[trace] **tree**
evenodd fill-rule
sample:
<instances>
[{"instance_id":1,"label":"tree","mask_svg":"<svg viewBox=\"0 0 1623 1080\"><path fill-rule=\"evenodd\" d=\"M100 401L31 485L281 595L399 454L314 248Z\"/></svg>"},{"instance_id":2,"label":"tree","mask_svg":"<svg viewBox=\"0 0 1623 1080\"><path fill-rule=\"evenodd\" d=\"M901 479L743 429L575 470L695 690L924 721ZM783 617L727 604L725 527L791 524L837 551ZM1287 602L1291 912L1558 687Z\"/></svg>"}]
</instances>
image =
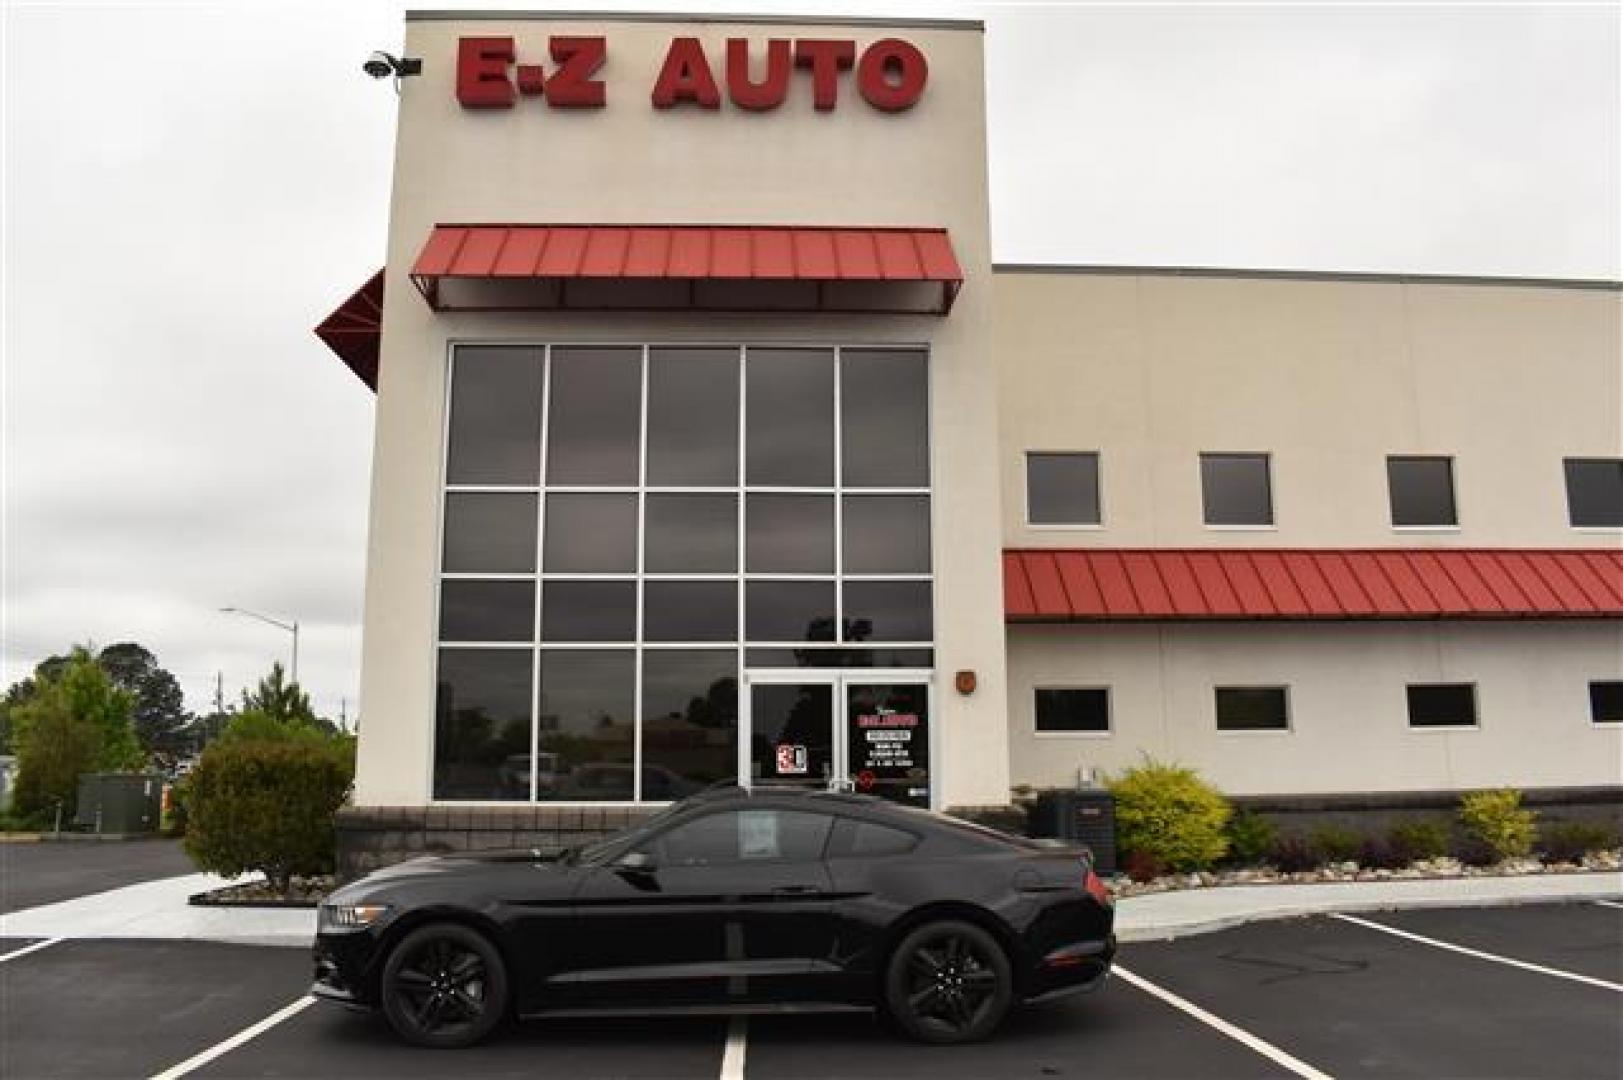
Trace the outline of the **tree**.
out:
<instances>
[{"instance_id":1,"label":"tree","mask_svg":"<svg viewBox=\"0 0 1623 1080\"><path fill-rule=\"evenodd\" d=\"M108 646L99 653L97 660L116 686L135 695L133 721L138 740L147 753L176 754L182 750L182 732L190 719L185 710L182 690L173 675L158 665L156 657L148 650L132 641Z\"/></svg>"},{"instance_id":2,"label":"tree","mask_svg":"<svg viewBox=\"0 0 1623 1080\"><path fill-rule=\"evenodd\" d=\"M243 692L242 713L257 712L284 723L306 725L329 732L335 729L330 721L317 717L311 706L309 697L296 682L287 682L282 664L275 662L269 675L261 678L255 690Z\"/></svg>"},{"instance_id":3,"label":"tree","mask_svg":"<svg viewBox=\"0 0 1623 1080\"><path fill-rule=\"evenodd\" d=\"M76 800L78 775L85 772L139 768L144 759L131 722L135 696L116 687L86 648L76 648L63 663L36 677L35 693L11 710L19 767L14 804L20 814L49 814L59 802L70 813Z\"/></svg>"}]
</instances>

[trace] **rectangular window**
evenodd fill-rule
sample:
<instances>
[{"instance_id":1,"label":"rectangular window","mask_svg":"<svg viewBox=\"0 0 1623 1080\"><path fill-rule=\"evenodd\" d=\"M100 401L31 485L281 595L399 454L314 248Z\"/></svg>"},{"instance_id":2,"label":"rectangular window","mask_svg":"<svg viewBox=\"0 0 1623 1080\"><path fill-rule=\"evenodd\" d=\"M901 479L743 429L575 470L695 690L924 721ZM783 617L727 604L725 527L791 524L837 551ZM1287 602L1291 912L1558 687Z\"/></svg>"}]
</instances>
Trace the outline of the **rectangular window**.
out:
<instances>
[{"instance_id":1,"label":"rectangular window","mask_svg":"<svg viewBox=\"0 0 1623 1080\"><path fill-rule=\"evenodd\" d=\"M534 573L536 559L537 499L534 493L452 491L446 495L443 529L443 571L450 573Z\"/></svg>"},{"instance_id":2,"label":"rectangular window","mask_svg":"<svg viewBox=\"0 0 1623 1080\"><path fill-rule=\"evenodd\" d=\"M1570 524L1576 528L1623 528L1623 459L1569 458L1564 461Z\"/></svg>"},{"instance_id":3,"label":"rectangular window","mask_svg":"<svg viewBox=\"0 0 1623 1080\"><path fill-rule=\"evenodd\" d=\"M543 351L539 348L468 346L457 349L452 377L446 481L452 485L534 485L538 481L543 373Z\"/></svg>"},{"instance_id":4,"label":"rectangular window","mask_svg":"<svg viewBox=\"0 0 1623 1080\"><path fill-rule=\"evenodd\" d=\"M639 476L642 363L641 349L631 348L556 347L551 350L548 399L547 483L553 485L604 486L637 485Z\"/></svg>"},{"instance_id":5,"label":"rectangular window","mask_svg":"<svg viewBox=\"0 0 1623 1080\"><path fill-rule=\"evenodd\" d=\"M1589 692L1592 722L1596 724L1623 724L1623 681L1615 680L1592 681L1589 685Z\"/></svg>"},{"instance_id":6,"label":"rectangular window","mask_svg":"<svg viewBox=\"0 0 1623 1080\"><path fill-rule=\"evenodd\" d=\"M1289 731L1288 688L1277 687L1217 687L1215 693L1217 729L1221 731Z\"/></svg>"},{"instance_id":7,"label":"rectangular window","mask_svg":"<svg viewBox=\"0 0 1623 1080\"><path fill-rule=\"evenodd\" d=\"M842 350L840 371L842 482L846 487L925 487L929 484L928 374L926 353L916 350Z\"/></svg>"},{"instance_id":8,"label":"rectangular window","mask_svg":"<svg viewBox=\"0 0 1623 1080\"><path fill-rule=\"evenodd\" d=\"M1027 520L1031 524L1095 526L1101 523L1099 484L1099 455L1095 452L1027 452L1026 460Z\"/></svg>"},{"instance_id":9,"label":"rectangular window","mask_svg":"<svg viewBox=\"0 0 1623 1080\"><path fill-rule=\"evenodd\" d=\"M1109 692L1107 688L1040 688L1035 691L1035 726L1038 733L1107 733L1111 730Z\"/></svg>"},{"instance_id":10,"label":"rectangular window","mask_svg":"<svg viewBox=\"0 0 1623 1080\"><path fill-rule=\"evenodd\" d=\"M828 487L834 484L835 417L834 412L834 357L831 350L750 349L747 358L747 484L761 486Z\"/></svg>"},{"instance_id":11,"label":"rectangular window","mask_svg":"<svg viewBox=\"0 0 1623 1080\"><path fill-rule=\"evenodd\" d=\"M606 650L542 650L537 707L538 750L537 795L540 800L579 801L628 801L634 798L633 778L635 654L631 649Z\"/></svg>"},{"instance_id":12,"label":"rectangular window","mask_svg":"<svg viewBox=\"0 0 1623 1080\"><path fill-rule=\"evenodd\" d=\"M1453 527L1458 525L1451 457L1389 456L1387 462L1392 525L1396 527Z\"/></svg>"},{"instance_id":13,"label":"rectangular window","mask_svg":"<svg viewBox=\"0 0 1623 1080\"><path fill-rule=\"evenodd\" d=\"M529 800L530 796L529 768L531 744L532 651L527 648L478 649L444 648L439 653L435 703L436 713L434 779L434 799Z\"/></svg>"},{"instance_id":14,"label":"rectangular window","mask_svg":"<svg viewBox=\"0 0 1623 1080\"><path fill-rule=\"evenodd\" d=\"M649 486L735 486L738 472L739 378L739 349L650 349L648 380L647 480Z\"/></svg>"},{"instance_id":15,"label":"rectangular window","mask_svg":"<svg viewBox=\"0 0 1623 1080\"><path fill-rule=\"evenodd\" d=\"M1209 526L1267 527L1274 524L1272 503L1269 454L1264 453L1201 453L1200 458L1204 521Z\"/></svg>"},{"instance_id":16,"label":"rectangular window","mask_svg":"<svg viewBox=\"0 0 1623 1080\"><path fill-rule=\"evenodd\" d=\"M1475 685L1467 684L1412 684L1407 687L1409 726L1413 728L1477 727L1477 708Z\"/></svg>"}]
</instances>

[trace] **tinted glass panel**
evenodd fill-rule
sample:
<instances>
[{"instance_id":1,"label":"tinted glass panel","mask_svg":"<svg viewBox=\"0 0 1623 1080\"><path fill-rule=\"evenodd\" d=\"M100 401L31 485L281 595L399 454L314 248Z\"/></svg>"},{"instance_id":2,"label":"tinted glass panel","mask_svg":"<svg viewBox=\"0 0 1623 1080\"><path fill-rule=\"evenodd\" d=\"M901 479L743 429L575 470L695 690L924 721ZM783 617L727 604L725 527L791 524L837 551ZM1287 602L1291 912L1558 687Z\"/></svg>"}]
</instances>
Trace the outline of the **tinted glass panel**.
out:
<instances>
[{"instance_id":1,"label":"tinted glass panel","mask_svg":"<svg viewBox=\"0 0 1623 1080\"><path fill-rule=\"evenodd\" d=\"M632 800L633 794L632 756L634 747L634 654L629 650L542 650L538 707L538 797L544 800Z\"/></svg>"},{"instance_id":2,"label":"tinted glass panel","mask_svg":"<svg viewBox=\"0 0 1623 1080\"><path fill-rule=\"evenodd\" d=\"M770 581L746 582L746 635L753 641L835 641L836 598L834 582Z\"/></svg>"},{"instance_id":3,"label":"tinted glass panel","mask_svg":"<svg viewBox=\"0 0 1623 1080\"><path fill-rule=\"evenodd\" d=\"M640 441L641 349L553 348L551 355L547 465L547 483L577 485L633 485L638 482Z\"/></svg>"},{"instance_id":4,"label":"tinted glass panel","mask_svg":"<svg viewBox=\"0 0 1623 1080\"><path fill-rule=\"evenodd\" d=\"M1389 457L1388 468L1392 520L1393 526L1455 526L1457 522L1451 459L1444 457Z\"/></svg>"},{"instance_id":5,"label":"tinted glass panel","mask_svg":"<svg viewBox=\"0 0 1623 1080\"><path fill-rule=\"evenodd\" d=\"M1437 727L1476 726L1475 687L1470 684L1428 684L1407 686L1409 721L1410 727Z\"/></svg>"},{"instance_id":6,"label":"tinted glass panel","mask_svg":"<svg viewBox=\"0 0 1623 1080\"><path fill-rule=\"evenodd\" d=\"M651 580L644 583L644 639L649 641L679 642L737 641L737 581L663 581Z\"/></svg>"},{"instance_id":7,"label":"tinted glass panel","mask_svg":"<svg viewBox=\"0 0 1623 1080\"><path fill-rule=\"evenodd\" d=\"M635 629L635 583L630 581L555 581L545 582L542 597L542 637L544 641L612 642L632 640Z\"/></svg>"},{"instance_id":8,"label":"tinted glass panel","mask_svg":"<svg viewBox=\"0 0 1623 1080\"><path fill-rule=\"evenodd\" d=\"M794 811L755 809L713 814L670 830L655 841L656 857L663 865L695 865L741 861L781 860L810 862L820 859L833 818L824 814Z\"/></svg>"},{"instance_id":9,"label":"tinted glass panel","mask_svg":"<svg viewBox=\"0 0 1623 1080\"><path fill-rule=\"evenodd\" d=\"M441 649L437 674L434 797L438 799L501 800L528 799L531 732L532 651L527 649Z\"/></svg>"},{"instance_id":10,"label":"tinted glass panel","mask_svg":"<svg viewBox=\"0 0 1623 1080\"><path fill-rule=\"evenodd\" d=\"M1098 525L1101 520L1098 481L1098 455L1094 453L1029 453L1027 457L1027 483L1028 521L1033 524Z\"/></svg>"},{"instance_id":11,"label":"tinted glass panel","mask_svg":"<svg viewBox=\"0 0 1623 1080\"><path fill-rule=\"evenodd\" d=\"M551 573L633 572L636 567L636 530L637 498L631 494L567 494L549 493L547 497L544 536L543 571Z\"/></svg>"},{"instance_id":12,"label":"tinted glass panel","mask_svg":"<svg viewBox=\"0 0 1623 1080\"><path fill-rule=\"evenodd\" d=\"M929 803L929 714L928 685L919 682L852 685L847 687L846 728L849 752L848 766L858 790L906 804L927 807Z\"/></svg>"},{"instance_id":13,"label":"tinted glass panel","mask_svg":"<svg viewBox=\"0 0 1623 1080\"><path fill-rule=\"evenodd\" d=\"M803 648L751 648L746 651L746 664L751 667L798 667L812 669L845 668L928 668L934 666L933 649L829 647Z\"/></svg>"},{"instance_id":14,"label":"tinted glass panel","mask_svg":"<svg viewBox=\"0 0 1623 1080\"><path fill-rule=\"evenodd\" d=\"M650 573L679 573L736 572L738 565L737 538L737 497L732 495L690 494L649 494L645 500L644 566Z\"/></svg>"},{"instance_id":15,"label":"tinted glass panel","mask_svg":"<svg viewBox=\"0 0 1623 1080\"><path fill-rule=\"evenodd\" d=\"M536 348L464 346L455 351L450 411L447 481L451 484L534 485L538 480L543 372L543 350Z\"/></svg>"},{"instance_id":16,"label":"tinted glass panel","mask_svg":"<svg viewBox=\"0 0 1623 1080\"><path fill-rule=\"evenodd\" d=\"M747 483L754 485L781 486L832 486L834 477L834 371L832 350L794 350L750 349L747 362Z\"/></svg>"},{"instance_id":17,"label":"tinted glass panel","mask_svg":"<svg viewBox=\"0 0 1623 1080\"><path fill-rule=\"evenodd\" d=\"M877 573L927 573L930 569L930 502L927 496L871 496L844 497L841 526L844 535L843 572L850 574Z\"/></svg>"},{"instance_id":18,"label":"tinted glass panel","mask_svg":"<svg viewBox=\"0 0 1623 1080\"><path fill-rule=\"evenodd\" d=\"M1287 690L1282 687L1231 687L1216 689L1217 728L1221 731L1289 730Z\"/></svg>"},{"instance_id":19,"label":"tinted glass panel","mask_svg":"<svg viewBox=\"0 0 1623 1080\"><path fill-rule=\"evenodd\" d=\"M751 686L750 773L752 780L782 786L805 786L823 788L832 772L834 727L834 687L827 683L788 684L756 683Z\"/></svg>"},{"instance_id":20,"label":"tinted glass panel","mask_svg":"<svg viewBox=\"0 0 1623 1080\"><path fill-rule=\"evenodd\" d=\"M848 486L891 487L923 487L929 484L928 371L926 354L922 351L843 350L841 356L841 406L843 483Z\"/></svg>"},{"instance_id":21,"label":"tinted glass panel","mask_svg":"<svg viewBox=\"0 0 1623 1080\"><path fill-rule=\"evenodd\" d=\"M1623 527L1623 459L1566 459L1565 466L1570 522L1573 527Z\"/></svg>"},{"instance_id":22,"label":"tinted glass panel","mask_svg":"<svg viewBox=\"0 0 1623 1080\"><path fill-rule=\"evenodd\" d=\"M1201 465L1205 522L1209 525L1269 525L1273 524L1268 457L1262 454L1201 454Z\"/></svg>"},{"instance_id":23,"label":"tinted glass panel","mask_svg":"<svg viewBox=\"0 0 1623 1080\"><path fill-rule=\"evenodd\" d=\"M834 500L832 496L808 495L770 495L754 494L747 497L746 514L746 570L751 573L833 573L835 560Z\"/></svg>"},{"instance_id":24,"label":"tinted glass panel","mask_svg":"<svg viewBox=\"0 0 1623 1080\"><path fill-rule=\"evenodd\" d=\"M447 580L441 584L440 639L444 641L533 641L535 585L533 581Z\"/></svg>"},{"instance_id":25,"label":"tinted glass panel","mask_svg":"<svg viewBox=\"0 0 1623 1080\"><path fill-rule=\"evenodd\" d=\"M845 640L854 642L877 641L929 641L933 635L930 582L925 581L847 581L844 586Z\"/></svg>"},{"instance_id":26,"label":"tinted glass panel","mask_svg":"<svg viewBox=\"0 0 1623 1080\"><path fill-rule=\"evenodd\" d=\"M649 358L647 481L650 486L731 486L737 483L739 448L739 349L652 349Z\"/></svg>"},{"instance_id":27,"label":"tinted glass panel","mask_svg":"<svg viewBox=\"0 0 1623 1080\"><path fill-rule=\"evenodd\" d=\"M737 779L738 678L736 653L730 650L689 651L647 650L643 653L643 708L644 799L678 799L718 781Z\"/></svg>"},{"instance_id":28,"label":"tinted glass panel","mask_svg":"<svg viewBox=\"0 0 1623 1080\"><path fill-rule=\"evenodd\" d=\"M537 496L526 493L448 492L445 506L443 568L447 572L496 573L527 573L535 570L537 515Z\"/></svg>"},{"instance_id":29,"label":"tinted glass panel","mask_svg":"<svg viewBox=\"0 0 1623 1080\"><path fill-rule=\"evenodd\" d=\"M911 851L919 841L916 836L903 830L851 819L839 819L830 846L830 857L875 857L901 855Z\"/></svg>"},{"instance_id":30,"label":"tinted glass panel","mask_svg":"<svg viewBox=\"0 0 1623 1080\"><path fill-rule=\"evenodd\" d=\"M1036 717L1036 730L1040 732L1106 732L1110 731L1109 692L1103 688L1066 688L1062 689L1037 689L1035 693Z\"/></svg>"},{"instance_id":31,"label":"tinted glass panel","mask_svg":"<svg viewBox=\"0 0 1623 1080\"><path fill-rule=\"evenodd\" d=\"M1596 681L1589 684L1592 723L1623 724L1623 681Z\"/></svg>"}]
</instances>

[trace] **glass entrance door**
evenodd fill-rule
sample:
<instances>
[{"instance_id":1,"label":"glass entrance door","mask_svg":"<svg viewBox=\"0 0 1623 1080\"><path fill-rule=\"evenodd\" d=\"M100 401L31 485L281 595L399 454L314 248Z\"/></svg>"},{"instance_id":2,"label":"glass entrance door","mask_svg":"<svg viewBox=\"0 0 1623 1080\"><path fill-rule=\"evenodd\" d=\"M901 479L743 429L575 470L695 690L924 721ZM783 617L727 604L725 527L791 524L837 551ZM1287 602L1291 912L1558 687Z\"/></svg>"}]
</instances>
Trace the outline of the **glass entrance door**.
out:
<instances>
[{"instance_id":1,"label":"glass entrance door","mask_svg":"<svg viewBox=\"0 0 1623 1080\"><path fill-rule=\"evenodd\" d=\"M740 757L740 783L853 790L921 807L931 806L930 685L928 674L864 672L792 672L752 673L747 676L746 714L747 750Z\"/></svg>"}]
</instances>

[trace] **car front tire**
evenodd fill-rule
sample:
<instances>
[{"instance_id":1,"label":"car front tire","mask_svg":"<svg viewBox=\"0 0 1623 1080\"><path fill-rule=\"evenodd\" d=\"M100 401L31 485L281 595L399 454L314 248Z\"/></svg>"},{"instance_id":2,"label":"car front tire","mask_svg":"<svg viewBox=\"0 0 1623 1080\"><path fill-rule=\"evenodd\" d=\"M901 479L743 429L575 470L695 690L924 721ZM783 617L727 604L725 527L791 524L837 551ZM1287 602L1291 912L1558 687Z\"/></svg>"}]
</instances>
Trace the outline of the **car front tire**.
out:
<instances>
[{"instance_id":1,"label":"car front tire","mask_svg":"<svg viewBox=\"0 0 1623 1080\"><path fill-rule=\"evenodd\" d=\"M448 922L419 927L406 935L390 952L381 976L380 995L383 1015L399 1037L413 1045L443 1049L467 1047L485 1038L506 1017L509 997L508 977L499 952L486 936L468 927Z\"/></svg>"},{"instance_id":2,"label":"car front tire","mask_svg":"<svg viewBox=\"0 0 1623 1080\"><path fill-rule=\"evenodd\" d=\"M928 923L909 932L892 953L886 970L885 1001L887 1016L904 1034L923 1042L939 1044L971 1043L989 1036L1005 1018L1014 1000L1011 962L999 942L987 930L967 921L950 920Z\"/></svg>"}]
</instances>

